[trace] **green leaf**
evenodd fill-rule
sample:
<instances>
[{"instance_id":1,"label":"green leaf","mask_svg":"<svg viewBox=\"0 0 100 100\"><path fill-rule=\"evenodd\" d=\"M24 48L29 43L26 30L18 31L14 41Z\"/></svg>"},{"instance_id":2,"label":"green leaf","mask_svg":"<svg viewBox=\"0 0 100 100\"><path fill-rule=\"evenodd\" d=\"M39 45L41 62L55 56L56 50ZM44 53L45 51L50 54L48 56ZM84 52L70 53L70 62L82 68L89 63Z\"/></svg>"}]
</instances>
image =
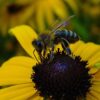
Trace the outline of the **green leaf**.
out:
<instances>
[{"instance_id":1,"label":"green leaf","mask_svg":"<svg viewBox=\"0 0 100 100\"><path fill-rule=\"evenodd\" d=\"M94 67L99 69L100 67L100 62L99 62L95 64Z\"/></svg>"},{"instance_id":2,"label":"green leaf","mask_svg":"<svg viewBox=\"0 0 100 100\"><path fill-rule=\"evenodd\" d=\"M14 3L16 1L14 0L9 0L10 3Z\"/></svg>"}]
</instances>

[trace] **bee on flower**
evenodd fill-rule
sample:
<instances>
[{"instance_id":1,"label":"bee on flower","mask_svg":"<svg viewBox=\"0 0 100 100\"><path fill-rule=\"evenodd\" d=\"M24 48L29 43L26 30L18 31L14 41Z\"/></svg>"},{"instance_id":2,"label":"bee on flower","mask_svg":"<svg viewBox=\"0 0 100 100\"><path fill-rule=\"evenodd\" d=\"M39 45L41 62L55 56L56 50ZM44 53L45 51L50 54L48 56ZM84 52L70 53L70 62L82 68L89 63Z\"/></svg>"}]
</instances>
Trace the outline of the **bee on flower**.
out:
<instances>
[{"instance_id":1,"label":"bee on flower","mask_svg":"<svg viewBox=\"0 0 100 100\"><path fill-rule=\"evenodd\" d=\"M39 51L38 53L36 49L35 52L33 52L35 48L32 43L33 41L39 38L34 30L30 27L26 25L23 25L12 28L10 31L16 38L24 49L29 55L30 56L17 56L10 59L3 64L0 69L0 86L4 87L0 90L0 99L3 100L9 99L10 100L41 100L45 99L58 100L84 100L82 99L91 100L99 100L100 98L100 88L99 90L100 84L100 46L90 42L88 43L84 43L83 41L79 40L74 43L69 45L70 50L73 54L73 56L71 56L64 52L61 45L56 45L55 47L53 61L52 59L49 63L50 57L50 51L45 58L42 60L40 58Z\"/></svg>"},{"instance_id":2,"label":"bee on flower","mask_svg":"<svg viewBox=\"0 0 100 100\"><path fill-rule=\"evenodd\" d=\"M60 28L68 25L68 21L76 15L71 15L73 16L70 16L67 20L60 23L50 32L47 34L48 33L44 33L40 34L39 39L34 40L32 43L35 47L40 56L41 61L43 58L44 55L45 57L46 52L48 48L51 48L51 55L50 53L51 59L53 59L53 55L55 46L56 45L60 43L61 43L62 47L66 53L70 55L71 53L71 51L69 47L69 43L74 43L79 40L79 36L74 32L70 30L62 29L60 29ZM42 53L43 51L43 56L42 57Z\"/></svg>"}]
</instances>

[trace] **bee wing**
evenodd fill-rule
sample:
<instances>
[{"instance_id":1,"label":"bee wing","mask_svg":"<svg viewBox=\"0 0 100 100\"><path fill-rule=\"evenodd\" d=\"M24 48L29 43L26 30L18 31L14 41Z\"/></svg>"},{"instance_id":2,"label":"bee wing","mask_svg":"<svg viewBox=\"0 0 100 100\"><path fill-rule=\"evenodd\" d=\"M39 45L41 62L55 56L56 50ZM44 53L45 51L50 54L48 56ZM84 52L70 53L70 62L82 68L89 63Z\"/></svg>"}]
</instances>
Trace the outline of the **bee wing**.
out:
<instances>
[{"instance_id":1,"label":"bee wing","mask_svg":"<svg viewBox=\"0 0 100 100\"><path fill-rule=\"evenodd\" d=\"M58 26L59 22L58 18L56 21L55 19L55 23L54 21L50 26L49 24L48 31L50 31L50 32Z\"/></svg>"},{"instance_id":2,"label":"bee wing","mask_svg":"<svg viewBox=\"0 0 100 100\"><path fill-rule=\"evenodd\" d=\"M68 25L69 24L69 20L73 18L74 16L75 18L75 15L71 15L73 16L70 16L67 20L63 21L56 26L49 34L53 33L54 32L58 29L62 27L64 27Z\"/></svg>"}]
</instances>

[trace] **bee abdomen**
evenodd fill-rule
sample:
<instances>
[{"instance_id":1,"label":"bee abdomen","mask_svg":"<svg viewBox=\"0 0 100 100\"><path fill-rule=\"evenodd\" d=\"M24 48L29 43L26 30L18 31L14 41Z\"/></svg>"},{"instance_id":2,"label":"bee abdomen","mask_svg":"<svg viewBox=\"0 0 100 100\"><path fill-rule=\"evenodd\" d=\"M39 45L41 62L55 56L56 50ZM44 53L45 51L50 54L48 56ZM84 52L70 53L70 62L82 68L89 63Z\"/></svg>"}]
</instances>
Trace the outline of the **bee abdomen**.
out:
<instances>
[{"instance_id":1,"label":"bee abdomen","mask_svg":"<svg viewBox=\"0 0 100 100\"><path fill-rule=\"evenodd\" d=\"M74 32L70 30L66 30L66 36L67 40L71 43L73 43L79 40L79 36Z\"/></svg>"}]
</instances>

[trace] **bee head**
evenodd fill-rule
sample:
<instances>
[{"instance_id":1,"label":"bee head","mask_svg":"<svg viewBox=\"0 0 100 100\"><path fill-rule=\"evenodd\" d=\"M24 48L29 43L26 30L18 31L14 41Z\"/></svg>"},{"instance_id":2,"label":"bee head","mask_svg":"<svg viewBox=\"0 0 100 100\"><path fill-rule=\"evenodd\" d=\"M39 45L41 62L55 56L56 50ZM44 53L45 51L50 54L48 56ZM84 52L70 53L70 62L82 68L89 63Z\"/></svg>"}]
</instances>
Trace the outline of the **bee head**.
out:
<instances>
[{"instance_id":1,"label":"bee head","mask_svg":"<svg viewBox=\"0 0 100 100\"><path fill-rule=\"evenodd\" d=\"M40 54L42 52L43 48L43 43L39 40L35 40L33 41L32 42L32 46L33 44L35 48Z\"/></svg>"}]
</instances>

